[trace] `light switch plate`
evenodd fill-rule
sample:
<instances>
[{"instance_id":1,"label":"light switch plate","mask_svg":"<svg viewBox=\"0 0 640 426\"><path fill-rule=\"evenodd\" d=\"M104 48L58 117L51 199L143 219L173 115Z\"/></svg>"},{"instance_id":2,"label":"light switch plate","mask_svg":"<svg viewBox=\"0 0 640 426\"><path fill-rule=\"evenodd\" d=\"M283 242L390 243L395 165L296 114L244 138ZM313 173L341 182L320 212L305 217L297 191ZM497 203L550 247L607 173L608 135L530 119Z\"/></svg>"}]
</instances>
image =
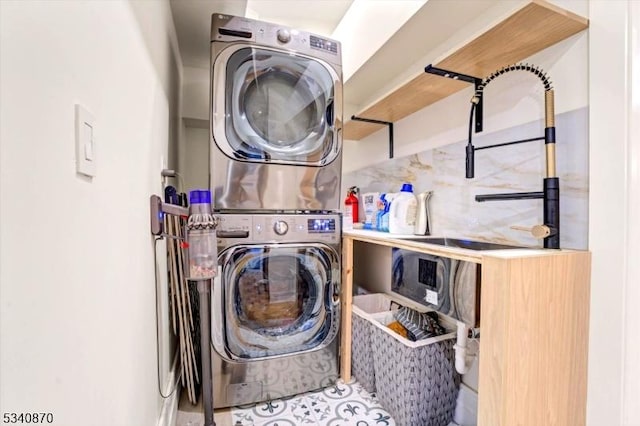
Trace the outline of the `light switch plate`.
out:
<instances>
[{"instance_id":1,"label":"light switch plate","mask_svg":"<svg viewBox=\"0 0 640 426\"><path fill-rule=\"evenodd\" d=\"M77 103L75 106L75 142L76 168L76 172L90 177L94 177L96 173L96 163L95 118L87 109Z\"/></svg>"}]
</instances>

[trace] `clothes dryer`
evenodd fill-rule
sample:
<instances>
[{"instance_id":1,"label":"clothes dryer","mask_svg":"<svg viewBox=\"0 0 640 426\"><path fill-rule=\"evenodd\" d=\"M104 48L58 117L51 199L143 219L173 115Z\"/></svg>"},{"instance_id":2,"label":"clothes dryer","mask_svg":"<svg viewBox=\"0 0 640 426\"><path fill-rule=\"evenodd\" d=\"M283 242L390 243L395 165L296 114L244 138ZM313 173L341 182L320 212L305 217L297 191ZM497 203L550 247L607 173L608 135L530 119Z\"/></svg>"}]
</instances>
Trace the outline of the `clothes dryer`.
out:
<instances>
[{"instance_id":1,"label":"clothes dryer","mask_svg":"<svg viewBox=\"0 0 640 426\"><path fill-rule=\"evenodd\" d=\"M212 18L211 41L211 104L210 108L211 152L211 188L214 192L214 208L219 211L235 210L310 211L338 211L340 207L340 183L342 155L342 77L340 44L327 38L277 25L225 14L214 14Z\"/></svg>"},{"instance_id":2,"label":"clothes dryer","mask_svg":"<svg viewBox=\"0 0 640 426\"><path fill-rule=\"evenodd\" d=\"M334 384L338 377L338 368L340 313L340 274L341 231L339 214L225 214L219 215L218 238L218 275L215 280L211 299L212 313L211 325L213 349L212 354L214 402L216 408L251 403L294 395Z\"/></svg>"}]
</instances>

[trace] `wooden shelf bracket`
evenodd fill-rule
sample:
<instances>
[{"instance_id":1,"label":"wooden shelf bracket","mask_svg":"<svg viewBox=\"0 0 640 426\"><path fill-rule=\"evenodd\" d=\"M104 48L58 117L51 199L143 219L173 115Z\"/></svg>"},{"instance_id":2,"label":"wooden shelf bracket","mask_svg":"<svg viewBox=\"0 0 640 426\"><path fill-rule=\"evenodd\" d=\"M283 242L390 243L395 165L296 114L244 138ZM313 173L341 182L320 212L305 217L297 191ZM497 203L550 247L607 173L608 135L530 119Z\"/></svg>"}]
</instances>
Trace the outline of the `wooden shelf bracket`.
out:
<instances>
[{"instance_id":1,"label":"wooden shelf bracket","mask_svg":"<svg viewBox=\"0 0 640 426\"><path fill-rule=\"evenodd\" d=\"M364 118L353 115L350 120L357 121L366 122L368 123L384 125L388 126L389 132L389 158L392 159L394 154L393 152L394 146L394 139L393 122Z\"/></svg>"}]
</instances>

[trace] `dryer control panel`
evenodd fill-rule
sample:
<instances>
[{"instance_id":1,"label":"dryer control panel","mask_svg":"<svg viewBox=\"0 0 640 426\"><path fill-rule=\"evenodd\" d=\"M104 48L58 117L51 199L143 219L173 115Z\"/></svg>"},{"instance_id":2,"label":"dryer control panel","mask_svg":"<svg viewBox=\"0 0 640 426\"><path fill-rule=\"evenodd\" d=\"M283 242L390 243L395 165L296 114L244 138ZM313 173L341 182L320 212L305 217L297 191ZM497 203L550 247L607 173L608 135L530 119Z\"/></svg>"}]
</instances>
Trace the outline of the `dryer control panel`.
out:
<instances>
[{"instance_id":1,"label":"dryer control panel","mask_svg":"<svg viewBox=\"0 0 640 426\"><path fill-rule=\"evenodd\" d=\"M336 244L340 242L341 234L341 220L339 214L333 213L329 214L218 214L219 224L217 230L218 246L231 245L235 243L251 243L274 242L282 243L291 242L324 242L328 244Z\"/></svg>"},{"instance_id":2,"label":"dryer control panel","mask_svg":"<svg viewBox=\"0 0 640 426\"><path fill-rule=\"evenodd\" d=\"M214 13L212 17L211 34L211 42L235 43L240 42L248 43L294 51L299 53L306 54L323 59L335 65L341 66L341 43L337 41L304 31L291 28L276 24L225 14Z\"/></svg>"}]
</instances>

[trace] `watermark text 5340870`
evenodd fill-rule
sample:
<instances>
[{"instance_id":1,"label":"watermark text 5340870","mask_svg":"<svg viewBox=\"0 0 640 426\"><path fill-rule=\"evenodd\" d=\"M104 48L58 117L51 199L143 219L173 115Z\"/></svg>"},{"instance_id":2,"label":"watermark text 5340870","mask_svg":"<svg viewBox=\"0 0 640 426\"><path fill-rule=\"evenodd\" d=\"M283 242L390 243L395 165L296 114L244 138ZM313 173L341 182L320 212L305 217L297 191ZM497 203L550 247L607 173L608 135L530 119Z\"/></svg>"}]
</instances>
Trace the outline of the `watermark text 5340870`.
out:
<instances>
[{"instance_id":1,"label":"watermark text 5340870","mask_svg":"<svg viewBox=\"0 0 640 426\"><path fill-rule=\"evenodd\" d=\"M8 412L3 413L2 422L5 424L52 424L54 420L54 416L53 413L47 412L28 412L22 413Z\"/></svg>"}]
</instances>

